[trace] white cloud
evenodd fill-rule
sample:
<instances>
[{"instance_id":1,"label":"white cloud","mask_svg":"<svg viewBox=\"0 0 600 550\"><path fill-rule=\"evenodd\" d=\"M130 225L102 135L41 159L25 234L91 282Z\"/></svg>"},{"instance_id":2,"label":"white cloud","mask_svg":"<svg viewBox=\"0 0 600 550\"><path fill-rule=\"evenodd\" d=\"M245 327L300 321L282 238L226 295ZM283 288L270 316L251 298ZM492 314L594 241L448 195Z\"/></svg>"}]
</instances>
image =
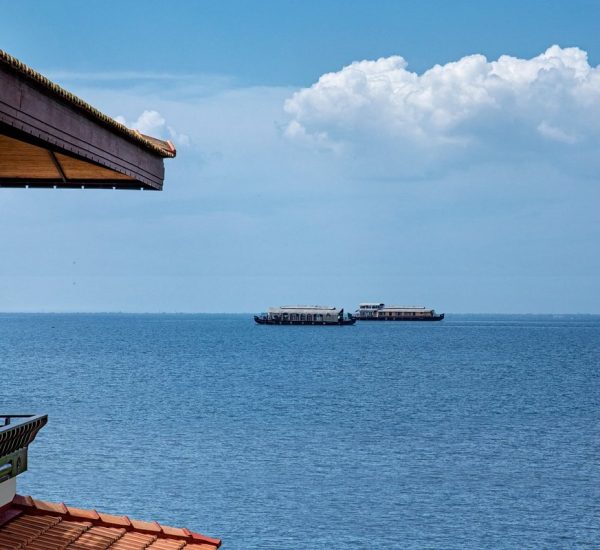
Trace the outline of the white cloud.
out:
<instances>
[{"instance_id":1,"label":"white cloud","mask_svg":"<svg viewBox=\"0 0 600 550\"><path fill-rule=\"evenodd\" d=\"M526 140L520 140L514 118L482 114L450 132L435 146L391 132L359 136L365 122L354 117L355 130L333 136L330 127L295 120L283 137L283 104L295 91L289 88L233 88L208 94L201 84L159 82L143 88L133 84L108 86L92 81L70 89L108 114L122 114L129 125L170 137L169 125L190 136L193 144L175 159L165 160L165 190L161 193L59 192L2 190L0 205L0 231L16 236L1 243L0 277L5 287L22 289L5 295L5 309L24 310L54 309L148 311L248 311L285 300L290 288L307 297L316 291L338 302L352 304L361 299L360 288L377 288L380 293L409 292L436 303L447 309L531 310L596 311L600 308L600 258L594 251L599 239L597 169L590 160L596 151L581 153L598 119L571 126L549 114L532 119ZM589 170L588 178L557 170L551 154L536 162L508 163L502 155L485 164L473 164L475 141L485 141L502 154L516 141L511 152L531 146L531 135L542 149L565 151ZM297 257L307 258L291 283L289 265L297 265ZM406 170L419 162L418 183L406 176ZM492 138L499 127L510 139ZM450 170L439 160L445 158L459 170ZM438 163L433 179L425 169ZM543 299L559 294L560 304ZM492 286L502 298L490 299ZM153 272L151 284L139 285ZM400 177L409 181L404 185L395 185ZM586 108L595 113L593 100ZM150 107L157 115L143 114ZM381 266L374 276L372 265ZM455 153L463 147L463 159Z\"/></svg>"},{"instance_id":2,"label":"white cloud","mask_svg":"<svg viewBox=\"0 0 600 550\"><path fill-rule=\"evenodd\" d=\"M409 71L405 60L399 56L355 62L337 72L325 74L311 87L299 90L286 100L285 109L291 119L285 133L288 138L315 145L368 153L382 147L388 152L393 149L404 160L433 162L456 157L467 158L475 152L503 156L510 152L537 154L546 147L569 149L596 145L600 137L600 67L589 66L586 53L580 49L552 46L537 57L522 59L504 55L495 61L489 61L482 55L471 55L444 65L436 65L422 74Z\"/></svg>"},{"instance_id":3,"label":"white cloud","mask_svg":"<svg viewBox=\"0 0 600 550\"><path fill-rule=\"evenodd\" d=\"M543 136L551 140L566 143L576 143L578 139L574 136L569 134L564 131L549 124L545 121L542 121L537 128L538 132Z\"/></svg>"},{"instance_id":4,"label":"white cloud","mask_svg":"<svg viewBox=\"0 0 600 550\"><path fill-rule=\"evenodd\" d=\"M176 145L185 146L190 145L190 138L185 134L180 134L172 127L167 125L164 117L158 112L154 110L144 110L137 120L129 123L121 114L114 119L130 128L135 129L144 134L155 137L165 139L169 139L175 141Z\"/></svg>"}]
</instances>

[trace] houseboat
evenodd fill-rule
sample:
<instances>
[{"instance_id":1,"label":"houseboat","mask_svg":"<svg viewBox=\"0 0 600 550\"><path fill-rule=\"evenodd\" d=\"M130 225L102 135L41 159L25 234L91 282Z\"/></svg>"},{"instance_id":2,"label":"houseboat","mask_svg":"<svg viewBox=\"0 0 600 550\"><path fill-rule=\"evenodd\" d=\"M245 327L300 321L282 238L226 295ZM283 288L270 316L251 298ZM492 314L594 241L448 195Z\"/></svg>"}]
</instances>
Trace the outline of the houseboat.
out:
<instances>
[{"instance_id":1,"label":"houseboat","mask_svg":"<svg viewBox=\"0 0 600 550\"><path fill-rule=\"evenodd\" d=\"M387 306L383 303L361 303L352 318L363 321L439 321L444 319L444 313L437 314L434 309L425 308L424 306Z\"/></svg>"},{"instance_id":2,"label":"houseboat","mask_svg":"<svg viewBox=\"0 0 600 550\"><path fill-rule=\"evenodd\" d=\"M267 312L254 316L255 323L269 325L353 325L356 321L350 313L345 319L343 308L338 308L326 306L300 306L285 306L269 308Z\"/></svg>"}]
</instances>

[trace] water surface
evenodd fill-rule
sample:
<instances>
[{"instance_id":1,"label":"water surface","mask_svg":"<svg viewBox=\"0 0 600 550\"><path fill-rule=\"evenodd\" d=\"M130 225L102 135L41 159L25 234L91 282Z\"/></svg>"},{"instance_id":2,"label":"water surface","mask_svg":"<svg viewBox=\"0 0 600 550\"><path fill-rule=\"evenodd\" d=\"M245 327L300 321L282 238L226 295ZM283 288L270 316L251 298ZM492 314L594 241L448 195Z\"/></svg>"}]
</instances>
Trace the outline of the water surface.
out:
<instances>
[{"instance_id":1,"label":"water surface","mask_svg":"<svg viewBox=\"0 0 600 550\"><path fill-rule=\"evenodd\" d=\"M520 548L600 546L600 316L449 316L441 323L364 323L351 327L257 327L248 315L1 315L0 320L1 413L48 412L50 420L30 450L30 471L19 478L19 492L44 499L183 526L225 539L223 549L378 548Z\"/></svg>"}]
</instances>

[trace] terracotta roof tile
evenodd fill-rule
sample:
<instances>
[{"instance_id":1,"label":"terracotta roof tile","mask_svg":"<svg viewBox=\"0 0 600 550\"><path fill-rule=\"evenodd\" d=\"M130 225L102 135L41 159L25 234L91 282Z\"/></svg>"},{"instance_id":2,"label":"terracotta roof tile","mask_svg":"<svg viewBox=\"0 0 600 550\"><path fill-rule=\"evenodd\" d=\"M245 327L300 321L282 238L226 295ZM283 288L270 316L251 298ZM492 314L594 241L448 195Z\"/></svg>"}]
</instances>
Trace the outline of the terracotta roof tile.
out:
<instances>
[{"instance_id":1,"label":"terracotta roof tile","mask_svg":"<svg viewBox=\"0 0 600 550\"><path fill-rule=\"evenodd\" d=\"M21 506L33 506L33 501L32 497L28 496L26 496L16 495L13 500L13 504L15 504Z\"/></svg>"},{"instance_id":2,"label":"terracotta roof tile","mask_svg":"<svg viewBox=\"0 0 600 550\"><path fill-rule=\"evenodd\" d=\"M157 537L152 535L132 532L128 532L111 547L111 550L145 550L151 543L155 541Z\"/></svg>"},{"instance_id":3,"label":"terracotta roof tile","mask_svg":"<svg viewBox=\"0 0 600 550\"><path fill-rule=\"evenodd\" d=\"M185 547L186 543L183 541L179 541L171 539L158 539L148 547L148 550L179 550Z\"/></svg>"},{"instance_id":4,"label":"terracotta roof tile","mask_svg":"<svg viewBox=\"0 0 600 550\"><path fill-rule=\"evenodd\" d=\"M218 539L213 539L186 529L164 526L157 523L130 519L126 516L99 513L95 511L69 507L62 503L51 503L17 495L10 506L0 511L0 550L183 550L215 550L222 542Z\"/></svg>"},{"instance_id":5,"label":"terracotta roof tile","mask_svg":"<svg viewBox=\"0 0 600 550\"><path fill-rule=\"evenodd\" d=\"M33 499L33 505L36 509L41 511L59 514L67 514L68 512L66 507L64 503L50 503L45 501Z\"/></svg>"},{"instance_id":6,"label":"terracotta roof tile","mask_svg":"<svg viewBox=\"0 0 600 550\"><path fill-rule=\"evenodd\" d=\"M192 540L196 543L202 543L211 544L214 546L218 546L222 543L220 539L214 539L205 535L203 535L200 533L192 533Z\"/></svg>"},{"instance_id":7,"label":"terracotta roof tile","mask_svg":"<svg viewBox=\"0 0 600 550\"><path fill-rule=\"evenodd\" d=\"M100 512L99 516L102 523L112 525L127 527L131 526L131 522L127 516L120 516L101 513Z\"/></svg>"},{"instance_id":8,"label":"terracotta roof tile","mask_svg":"<svg viewBox=\"0 0 600 550\"><path fill-rule=\"evenodd\" d=\"M136 531L152 533L161 533L162 529L160 525L156 522L150 522L138 520L131 520L131 524Z\"/></svg>"},{"instance_id":9,"label":"terracotta roof tile","mask_svg":"<svg viewBox=\"0 0 600 550\"><path fill-rule=\"evenodd\" d=\"M74 518L94 520L100 520L100 515L94 510L88 510L71 507L67 506L68 515Z\"/></svg>"},{"instance_id":10,"label":"terracotta roof tile","mask_svg":"<svg viewBox=\"0 0 600 550\"><path fill-rule=\"evenodd\" d=\"M56 517L45 517L41 518L37 517L21 516L16 519L4 525L0 530L0 540L3 550L5 545L7 549L20 548L41 536L53 526L60 522L60 518Z\"/></svg>"},{"instance_id":11,"label":"terracotta roof tile","mask_svg":"<svg viewBox=\"0 0 600 550\"><path fill-rule=\"evenodd\" d=\"M62 521L60 521L43 532L43 533L28 542L28 550L33 550L39 548L46 550L65 548L69 544L77 540L91 525L83 523L78 524L74 522Z\"/></svg>"},{"instance_id":12,"label":"terracotta roof tile","mask_svg":"<svg viewBox=\"0 0 600 550\"><path fill-rule=\"evenodd\" d=\"M191 539L194 543L199 544L207 544L218 547L221 543L220 539L211 538L199 533L191 532Z\"/></svg>"},{"instance_id":13,"label":"terracotta roof tile","mask_svg":"<svg viewBox=\"0 0 600 550\"><path fill-rule=\"evenodd\" d=\"M163 533L169 536L186 538L190 537L191 533L190 531L186 529L170 527L168 526L160 525L161 529L162 529Z\"/></svg>"},{"instance_id":14,"label":"terracotta roof tile","mask_svg":"<svg viewBox=\"0 0 600 550\"><path fill-rule=\"evenodd\" d=\"M83 550L88 549L107 550L125 534L125 529L120 529L100 527L92 527L72 542L72 543L69 547L70 550Z\"/></svg>"}]
</instances>

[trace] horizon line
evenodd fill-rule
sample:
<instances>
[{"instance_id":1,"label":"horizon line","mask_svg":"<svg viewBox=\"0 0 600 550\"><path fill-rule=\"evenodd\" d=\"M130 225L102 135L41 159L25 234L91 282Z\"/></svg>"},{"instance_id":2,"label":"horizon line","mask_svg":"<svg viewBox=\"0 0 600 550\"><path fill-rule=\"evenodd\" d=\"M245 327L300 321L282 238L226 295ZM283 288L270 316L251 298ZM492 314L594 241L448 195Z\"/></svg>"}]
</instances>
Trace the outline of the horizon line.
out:
<instances>
[{"instance_id":1,"label":"horizon line","mask_svg":"<svg viewBox=\"0 0 600 550\"><path fill-rule=\"evenodd\" d=\"M38 310L36 311L0 311L0 315L253 315L261 312L257 311L117 311L113 310L81 311L75 310L51 311ZM445 315L496 315L500 316L507 315L535 315L558 316L599 316L600 312L505 312L481 311L479 312L446 312Z\"/></svg>"}]
</instances>

